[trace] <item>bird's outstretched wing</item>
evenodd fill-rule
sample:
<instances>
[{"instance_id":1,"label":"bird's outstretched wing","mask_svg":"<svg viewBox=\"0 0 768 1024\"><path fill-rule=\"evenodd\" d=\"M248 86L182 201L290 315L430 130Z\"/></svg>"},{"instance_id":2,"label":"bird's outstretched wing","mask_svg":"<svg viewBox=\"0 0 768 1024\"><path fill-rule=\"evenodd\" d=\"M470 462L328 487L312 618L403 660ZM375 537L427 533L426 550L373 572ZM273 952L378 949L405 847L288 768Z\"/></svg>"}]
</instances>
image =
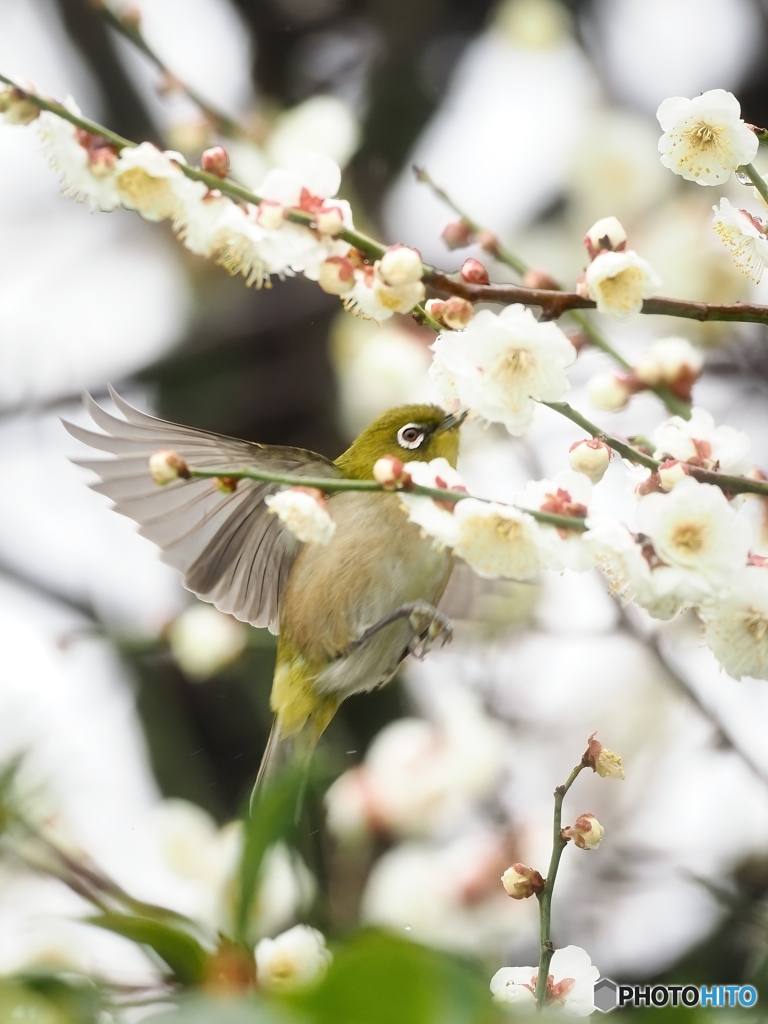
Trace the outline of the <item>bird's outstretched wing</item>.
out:
<instances>
[{"instance_id":1,"label":"bird's outstretched wing","mask_svg":"<svg viewBox=\"0 0 768 1024\"><path fill-rule=\"evenodd\" d=\"M113 499L117 511L139 523L140 533L160 546L163 560L181 571L185 586L204 600L243 621L278 632L280 599L293 560L302 545L264 504L264 498L278 490L280 485L243 479L233 493L225 494L215 488L211 479L178 480L162 488L153 483L148 466L149 457L158 450L175 450L188 464L201 468L249 466L267 471L329 477L338 476L336 467L322 456L302 449L260 445L168 422L138 411L110 389L113 399L124 420L108 414L87 394L84 401L93 421L105 433L97 433L64 421L69 433L91 447L117 456L111 460L75 460L77 464L96 472L101 479L91 487Z\"/></svg>"}]
</instances>

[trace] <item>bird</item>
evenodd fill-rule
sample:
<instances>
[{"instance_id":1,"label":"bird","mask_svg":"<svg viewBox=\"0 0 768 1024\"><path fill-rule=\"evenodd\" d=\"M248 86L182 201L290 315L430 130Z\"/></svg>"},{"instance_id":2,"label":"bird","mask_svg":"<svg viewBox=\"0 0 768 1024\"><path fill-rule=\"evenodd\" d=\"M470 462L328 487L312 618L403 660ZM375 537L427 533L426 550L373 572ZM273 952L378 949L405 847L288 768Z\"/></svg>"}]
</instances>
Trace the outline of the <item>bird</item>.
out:
<instances>
[{"instance_id":1,"label":"bird","mask_svg":"<svg viewBox=\"0 0 768 1024\"><path fill-rule=\"evenodd\" d=\"M445 458L455 469L463 417L431 404L413 404L391 409L374 420L335 461L305 449L259 444L165 421L134 408L110 387L110 395L120 417L110 414L87 393L83 402L98 432L63 420L67 432L93 449L114 455L114 459L73 459L100 478L90 487L112 499L115 511L136 521L140 534L157 544L163 560L179 571L186 589L233 617L279 635L270 702L275 717L253 791L299 744L310 753L346 696L381 687L394 676L403 660L413 651L423 654L437 640L444 644L451 636L451 623L437 608L454 566L450 549L437 546L405 514L397 493L380 491L341 491L328 494L326 507L337 527L327 545L301 543L269 508L264 499L281 489L274 483L242 478L234 490L223 491L207 478L178 479L161 489L150 476L149 459L155 452L171 450L193 468L247 467L279 474L372 481L375 462L390 454L405 462Z\"/></svg>"}]
</instances>

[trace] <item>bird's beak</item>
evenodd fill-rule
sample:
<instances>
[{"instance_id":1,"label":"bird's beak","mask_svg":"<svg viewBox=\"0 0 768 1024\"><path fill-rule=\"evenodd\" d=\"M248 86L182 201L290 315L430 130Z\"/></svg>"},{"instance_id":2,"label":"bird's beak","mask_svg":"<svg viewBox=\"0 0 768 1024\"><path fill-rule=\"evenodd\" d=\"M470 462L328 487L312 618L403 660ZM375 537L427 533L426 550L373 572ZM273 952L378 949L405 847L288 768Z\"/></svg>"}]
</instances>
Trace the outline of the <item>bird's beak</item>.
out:
<instances>
[{"instance_id":1,"label":"bird's beak","mask_svg":"<svg viewBox=\"0 0 768 1024\"><path fill-rule=\"evenodd\" d=\"M435 433L440 433L461 425L467 417L468 411L466 410L458 414L450 414L438 424L434 432Z\"/></svg>"}]
</instances>

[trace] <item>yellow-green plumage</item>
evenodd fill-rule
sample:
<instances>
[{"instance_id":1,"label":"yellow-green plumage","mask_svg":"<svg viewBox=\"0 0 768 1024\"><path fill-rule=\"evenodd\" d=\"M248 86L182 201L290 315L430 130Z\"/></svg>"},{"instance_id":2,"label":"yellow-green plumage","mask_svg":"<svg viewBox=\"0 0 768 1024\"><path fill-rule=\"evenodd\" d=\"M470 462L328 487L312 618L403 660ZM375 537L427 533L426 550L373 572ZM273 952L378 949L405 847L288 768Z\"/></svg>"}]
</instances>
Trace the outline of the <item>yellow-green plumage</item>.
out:
<instances>
[{"instance_id":1,"label":"yellow-green plumage","mask_svg":"<svg viewBox=\"0 0 768 1024\"><path fill-rule=\"evenodd\" d=\"M442 595L451 572L451 556L447 550L438 550L404 514L397 494L344 492L330 496L327 509L337 524L336 535L326 547L306 545L295 560L283 600L277 661L272 692L272 707L278 717L281 735L290 735L308 725L311 741L321 734L346 695L377 687L391 678L407 651L413 631L406 620L388 624L361 649L346 657L339 657L364 630L402 605L419 600L435 606ZM442 456L455 468L459 442L458 423L439 430L446 419L444 411L431 405L413 405L390 410L370 425L335 463L345 478L372 479L374 463L384 455L395 455L403 461L429 461ZM398 442L398 430L408 423L424 425L429 430L418 449L404 450Z\"/></svg>"}]
</instances>

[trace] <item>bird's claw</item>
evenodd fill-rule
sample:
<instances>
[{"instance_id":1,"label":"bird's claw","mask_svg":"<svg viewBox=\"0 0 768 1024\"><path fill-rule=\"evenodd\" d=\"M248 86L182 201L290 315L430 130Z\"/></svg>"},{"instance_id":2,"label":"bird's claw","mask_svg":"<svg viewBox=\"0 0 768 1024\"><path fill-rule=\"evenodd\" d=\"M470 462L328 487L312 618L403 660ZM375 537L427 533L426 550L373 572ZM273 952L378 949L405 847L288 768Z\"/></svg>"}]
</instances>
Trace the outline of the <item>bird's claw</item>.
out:
<instances>
[{"instance_id":1,"label":"bird's claw","mask_svg":"<svg viewBox=\"0 0 768 1024\"><path fill-rule=\"evenodd\" d=\"M452 640L453 632L453 627L449 618L431 605L425 602L415 602L409 616L409 622L414 632L416 642L411 652L419 659L423 659L438 641L441 647Z\"/></svg>"}]
</instances>

